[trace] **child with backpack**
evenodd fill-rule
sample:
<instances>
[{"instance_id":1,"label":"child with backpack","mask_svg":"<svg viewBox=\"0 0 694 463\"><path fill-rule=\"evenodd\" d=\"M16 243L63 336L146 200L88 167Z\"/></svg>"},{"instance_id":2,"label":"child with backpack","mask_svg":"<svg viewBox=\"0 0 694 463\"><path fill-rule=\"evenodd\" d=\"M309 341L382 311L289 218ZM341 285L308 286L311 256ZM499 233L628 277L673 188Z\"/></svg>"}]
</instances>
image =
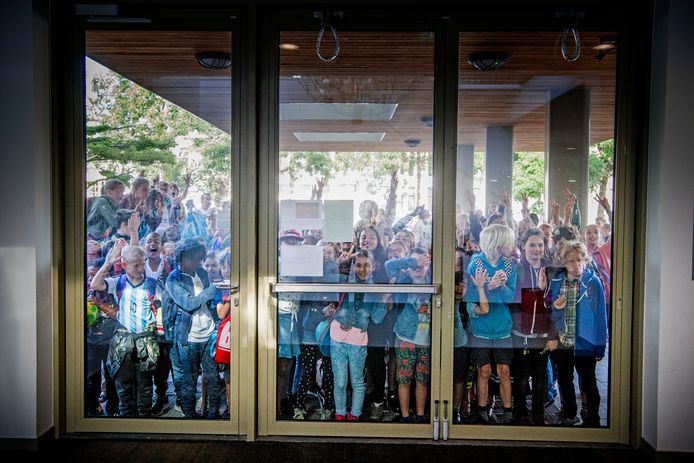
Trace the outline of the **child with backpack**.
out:
<instances>
[{"instance_id":1,"label":"child with backpack","mask_svg":"<svg viewBox=\"0 0 694 463\"><path fill-rule=\"evenodd\" d=\"M116 318L120 326L116 330L110 343L107 365L114 378L119 399L120 416L147 416L151 415L153 374L156 369L159 353L159 348L155 338L157 311L162 307L156 281L145 277L145 251L140 247L126 244L124 240L118 240L108 253L102 266L92 280L91 290L107 292L113 296L118 306ZM107 277L117 259L121 261L126 273L113 277Z\"/></svg>"}]
</instances>

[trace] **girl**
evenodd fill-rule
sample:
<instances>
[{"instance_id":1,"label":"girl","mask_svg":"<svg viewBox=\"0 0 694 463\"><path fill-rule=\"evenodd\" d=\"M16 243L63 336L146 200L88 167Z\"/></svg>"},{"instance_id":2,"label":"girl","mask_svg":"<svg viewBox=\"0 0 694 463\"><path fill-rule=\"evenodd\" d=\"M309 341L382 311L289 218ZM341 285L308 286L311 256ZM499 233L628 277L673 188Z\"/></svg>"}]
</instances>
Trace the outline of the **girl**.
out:
<instances>
[{"instance_id":1,"label":"girl","mask_svg":"<svg viewBox=\"0 0 694 463\"><path fill-rule=\"evenodd\" d=\"M544 405L547 388L547 371L548 353L554 346L551 340L556 339L549 309L545 307L544 298L547 287L547 267L550 263L545 257L546 240L542 232L536 228L530 228L521 239L522 256L518 270L517 285L515 303L512 307L513 326L514 362L513 366L515 383L513 388L514 404L514 420L520 424L527 424L527 413L526 398L528 391L530 377L532 376L532 423L539 425L544 424Z\"/></svg>"},{"instance_id":2,"label":"girl","mask_svg":"<svg viewBox=\"0 0 694 463\"><path fill-rule=\"evenodd\" d=\"M375 283L387 283L388 279L385 271L384 264L386 260L386 251L383 245L379 234L375 227L371 226L367 226L359 235L358 250L366 251L371 254L374 260L373 279Z\"/></svg>"},{"instance_id":3,"label":"girl","mask_svg":"<svg viewBox=\"0 0 694 463\"><path fill-rule=\"evenodd\" d=\"M509 258L515 248L515 237L512 229L504 225L494 224L483 229L480 234L480 245L482 252L473 256L467 269L473 284L469 284L466 298L472 333L471 345L473 348L472 357L478 367L477 396L480 417L485 422L489 420L488 395L488 381L491 374L491 362L495 361L500 382L500 393L504 409L502 423L510 423L512 416L510 369L513 353L511 335L512 321L509 305L514 300L516 281L516 270L514 262Z\"/></svg>"},{"instance_id":4,"label":"girl","mask_svg":"<svg viewBox=\"0 0 694 463\"><path fill-rule=\"evenodd\" d=\"M586 395L587 407L586 426L600 426L599 408L601 400L595 377L596 363L604 358L607 336L607 319L603 286L599 279L587 265L590 261L590 257L584 244L578 241L569 241L563 245L558 257L565 269L551 280L546 302L551 308L558 339L558 348L554 354L557 358L559 382L564 416L562 425L582 425L582 418L577 412L576 396L573 379L575 366L581 386ZM553 340L555 348L557 341Z\"/></svg>"},{"instance_id":5,"label":"girl","mask_svg":"<svg viewBox=\"0 0 694 463\"><path fill-rule=\"evenodd\" d=\"M386 306L381 300L380 295L364 293L348 293L343 299L343 303L330 326L331 346L330 350L334 377L335 421L358 421L361 415L365 392L365 387L363 374L367 351L368 337L367 329L370 319L375 323L381 323L386 313ZM373 276L374 261L369 252L363 250L356 253L352 261L352 268L348 283L369 284L373 283ZM351 413L346 413L346 391L348 375L348 370L352 388L352 396Z\"/></svg>"}]
</instances>

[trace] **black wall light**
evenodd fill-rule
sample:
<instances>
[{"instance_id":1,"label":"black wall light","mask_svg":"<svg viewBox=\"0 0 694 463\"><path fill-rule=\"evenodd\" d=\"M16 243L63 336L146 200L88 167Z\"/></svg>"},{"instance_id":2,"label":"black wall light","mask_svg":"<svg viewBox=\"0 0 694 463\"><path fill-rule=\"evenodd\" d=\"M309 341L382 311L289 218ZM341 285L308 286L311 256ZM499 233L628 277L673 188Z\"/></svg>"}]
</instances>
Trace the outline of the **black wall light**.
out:
<instances>
[{"instance_id":1,"label":"black wall light","mask_svg":"<svg viewBox=\"0 0 694 463\"><path fill-rule=\"evenodd\" d=\"M468 63L477 69L483 71L490 71L499 69L505 65L508 61L508 54L504 53L496 53L488 52L486 53L474 53L469 55Z\"/></svg>"},{"instance_id":2,"label":"black wall light","mask_svg":"<svg viewBox=\"0 0 694 463\"><path fill-rule=\"evenodd\" d=\"M231 57L230 53L222 52L200 52L195 55L198 62L201 66L207 69L220 70L228 68L231 64Z\"/></svg>"},{"instance_id":3,"label":"black wall light","mask_svg":"<svg viewBox=\"0 0 694 463\"><path fill-rule=\"evenodd\" d=\"M418 139L405 139L404 142L407 146L413 148L420 144L422 140Z\"/></svg>"}]
</instances>

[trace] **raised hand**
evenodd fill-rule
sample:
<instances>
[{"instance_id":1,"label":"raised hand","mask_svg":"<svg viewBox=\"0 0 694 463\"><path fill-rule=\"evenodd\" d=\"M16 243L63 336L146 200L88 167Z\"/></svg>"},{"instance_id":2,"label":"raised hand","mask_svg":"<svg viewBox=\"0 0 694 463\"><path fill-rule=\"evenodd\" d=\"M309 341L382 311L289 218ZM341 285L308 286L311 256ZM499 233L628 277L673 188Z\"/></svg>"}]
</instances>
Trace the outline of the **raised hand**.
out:
<instances>
[{"instance_id":1,"label":"raised hand","mask_svg":"<svg viewBox=\"0 0 694 463\"><path fill-rule=\"evenodd\" d=\"M123 249L127 243L123 238L119 238L114 244L106 256L104 264L111 266L117 262L121 258L121 254Z\"/></svg>"},{"instance_id":2,"label":"raised hand","mask_svg":"<svg viewBox=\"0 0 694 463\"><path fill-rule=\"evenodd\" d=\"M133 233L137 234L141 221L139 214L137 212L133 212L128 220L128 229Z\"/></svg>"},{"instance_id":3,"label":"raised hand","mask_svg":"<svg viewBox=\"0 0 694 463\"><path fill-rule=\"evenodd\" d=\"M508 210L511 208L511 200L509 195L507 191L503 191L500 197L500 202L504 204Z\"/></svg>"},{"instance_id":4,"label":"raised hand","mask_svg":"<svg viewBox=\"0 0 694 463\"><path fill-rule=\"evenodd\" d=\"M553 198L552 199L550 203L550 208L553 220L554 219L558 219L560 208L560 204L555 200L557 199Z\"/></svg>"},{"instance_id":5,"label":"raised hand","mask_svg":"<svg viewBox=\"0 0 694 463\"><path fill-rule=\"evenodd\" d=\"M476 198L474 192L471 190L467 189L465 192L471 210L474 211Z\"/></svg>"},{"instance_id":6,"label":"raised hand","mask_svg":"<svg viewBox=\"0 0 694 463\"><path fill-rule=\"evenodd\" d=\"M597 201L600 206L610 215L611 215L612 211L610 206L609 201L606 196L600 197L597 193L594 197L594 200Z\"/></svg>"},{"instance_id":7,"label":"raised hand","mask_svg":"<svg viewBox=\"0 0 694 463\"><path fill-rule=\"evenodd\" d=\"M342 264L351 260L354 253L354 245L352 245L352 246L348 252L343 252L337 257L338 264Z\"/></svg>"},{"instance_id":8,"label":"raised hand","mask_svg":"<svg viewBox=\"0 0 694 463\"><path fill-rule=\"evenodd\" d=\"M487 277L488 275L486 270L482 268L483 269L477 268L474 277L471 277L473 283L478 289L483 287L486 282Z\"/></svg>"}]
</instances>

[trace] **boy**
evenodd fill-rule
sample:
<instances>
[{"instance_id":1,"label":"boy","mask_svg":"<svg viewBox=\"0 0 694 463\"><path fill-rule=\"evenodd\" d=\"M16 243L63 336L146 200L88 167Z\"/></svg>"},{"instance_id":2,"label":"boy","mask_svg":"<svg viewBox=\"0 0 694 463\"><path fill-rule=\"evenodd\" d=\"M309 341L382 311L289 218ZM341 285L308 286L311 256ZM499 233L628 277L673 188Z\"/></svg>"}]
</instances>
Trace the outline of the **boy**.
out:
<instances>
[{"instance_id":1,"label":"boy","mask_svg":"<svg viewBox=\"0 0 694 463\"><path fill-rule=\"evenodd\" d=\"M393 295L395 303L401 307L393 330L397 339L395 341L397 364L398 393L402 422L413 421L409 414L410 386L413 376L415 380L415 422L426 422L425 409L430 372L431 296L423 294L405 294L403 295ZM431 258L423 248L415 247L408 258L388 260L385 265L389 278L396 278L396 284L426 284L430 283L429 267ZM400 271L407 268L406 272Z\"/></svg>"},{"instance_id":2,"label":"boy","mask_svg":"<svg viewBox=\"0 0 694 463\"><path fill-rule=\"evenodd\" d=\"M156 321L156 313L161 304L157 289L156 281L145 277L145 251L138 246L126 245L125 240L119 239L108 253L104 263L92 280L91 289L110 293L114 298L118 307L116 318L120 326L114 334L110 343L107 365L115 380L121 416L147 416L151 415L153 374L159 355L159 349L154 336ZM126 273L113 277L106 277L117 260L121 261Z\"/></svg>"},{"instance_id":3,"label":"boy","mask_svg":"<svg viewBox=\"0 0 694 463\"><path fill-rule=\"evenodd\" d=\"M512 320L509 305L514 300L516 281L516 266L509 257L515 249L515 237L512 229L504 225L494 224L483 229L480 235L480 246L483 252L473 256L468 267L468 273L473 284L469 284L466 300L473 335L470 344L473 348L472 357L478 367L477 390L478 407L480 418L485 422L489 421L488 392L488 381L491 374L491 362L495 361L500 382L500 393L504 410L502 423L509 424L512 418L512 400L510 370L513 354L511 334Z\"/></svg>"},{"instance_id":4,"label":"boy","mask_svg":"<svg viewBox=\"0 0 694 463\"><path fill-rule=\"evenodd\" d=\"M210 283L207 273L201 265L206 253L205 246L195 239L186 239L176 246L175 257L179 267L170 273L166 281L165 302L166 311L164 321L167 332L173 327L174 344L183 366L183 378L181 386L182 411L187 418L195 417L196 394L198 373L201 367L207 387L208 419L219 419L220 383L216 366L210 353L210 349L218 320L216 310L210 311L210 304L219 290Z\"/></svg>"},{"instance_id":5,"label":"boy","mask_svg":"<svg viewBox=\"0 0 694 463\"><path fill-rule=\"evenodd\" d=\"M96 199L91 206L87 219L87 234L97 241L104 240L114 233L118 227L116 223L116 213L119 203L123 197L125 186L123 182L117 179L109 179L104 184L102 191L102 196Z\"/></svg>"},{"instance_id":6,"label":"boy","mask_svg":"<svg viewBox=\"0 0 694 463\"><path fill-rule=\"evenodd\" d=\"M596 363L604 357L607 338L607 319L603 286L599 278L587 265L591 260L586 246L578 241L567 241L559 252L559 260L566 268L551 280L546 302L552 309L552 316L558 336L558 348L553 354L557 358L559 384L564 415L562 425L577 426L582 424L581 416L577 412L577 407L574 383L574 366L578 373L581 386L586 395L587 409L586 426L600 426L599 408L601 400L595 377Z\"/></svg>"}]
</instances>

